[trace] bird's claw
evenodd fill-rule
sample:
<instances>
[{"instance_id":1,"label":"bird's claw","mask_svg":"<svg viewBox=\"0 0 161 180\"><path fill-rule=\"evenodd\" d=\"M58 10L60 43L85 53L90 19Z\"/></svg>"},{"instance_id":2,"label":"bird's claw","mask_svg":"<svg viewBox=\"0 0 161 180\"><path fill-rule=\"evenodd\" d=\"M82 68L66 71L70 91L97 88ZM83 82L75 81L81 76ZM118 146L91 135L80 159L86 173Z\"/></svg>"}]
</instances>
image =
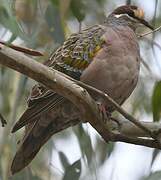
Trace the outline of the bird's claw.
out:
<instances>
[{"instance_id":1,"label":"bird's claw","mask_svg":"<svg viewBox=\"0 0 161 180\"><path fill-rule=\"evenodd\" d=\"M109 118L111 115L106 109L106 107L101 103L97 103L99 111L104 123L106 123Z\"/></svg>"}]
</instances>

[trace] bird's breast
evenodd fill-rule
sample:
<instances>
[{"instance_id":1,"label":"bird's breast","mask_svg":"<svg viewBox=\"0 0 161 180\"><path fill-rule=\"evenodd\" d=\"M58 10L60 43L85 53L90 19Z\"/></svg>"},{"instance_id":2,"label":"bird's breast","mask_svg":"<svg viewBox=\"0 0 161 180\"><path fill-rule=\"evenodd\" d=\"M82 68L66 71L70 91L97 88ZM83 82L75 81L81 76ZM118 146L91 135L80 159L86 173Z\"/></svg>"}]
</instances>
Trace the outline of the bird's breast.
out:
<instances>
[{"instance_id":1,"label":"bird's breast","mask_svg":"<svg viewBox=\"0 0 161 180\"><path fill-rule=\"evenodd\" d=\"M126 36L117 35L117 33L114 33L112 37L110 37L110 41L108 44L108 37L106 37L107 39L107 43L105 43L103 48L99 51L92 62L89 66L83 73L80 80L98 89L103 91L109 95L120 104L127 98L128 98L130 94L131 94L135 87L138 79L140 63L140 58L138 45L134 35L132 34L130 39L125 35ZM132 37L133 41L131 43L131 39Z\"/></svg>"}]
</instances>

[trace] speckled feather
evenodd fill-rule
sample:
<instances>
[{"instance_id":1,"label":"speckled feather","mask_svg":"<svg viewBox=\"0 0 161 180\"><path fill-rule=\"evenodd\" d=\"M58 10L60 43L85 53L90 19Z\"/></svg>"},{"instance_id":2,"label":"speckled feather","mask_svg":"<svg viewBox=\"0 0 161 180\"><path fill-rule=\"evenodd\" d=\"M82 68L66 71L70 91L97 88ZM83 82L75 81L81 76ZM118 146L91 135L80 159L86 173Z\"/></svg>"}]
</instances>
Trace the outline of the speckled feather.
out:
<instances>
[{"instance_id":1,"label":"speckled feather","mask_svg":"<svg viewBox=\"0 0 161 180\"><path fill-rule=\"evenodd\" d=\"M92 61L95 55L101 48L103 46L104 40L102 39L101 38L105 31L101 26L97 25L94 26L83 31L77 34L72 34L69 39L66 40L61 47L56 50L50 58L48 62L46 64L51 67L60 71L70 76L79 80L80 76L84 70Z\"/></svg>"}]
</instances>

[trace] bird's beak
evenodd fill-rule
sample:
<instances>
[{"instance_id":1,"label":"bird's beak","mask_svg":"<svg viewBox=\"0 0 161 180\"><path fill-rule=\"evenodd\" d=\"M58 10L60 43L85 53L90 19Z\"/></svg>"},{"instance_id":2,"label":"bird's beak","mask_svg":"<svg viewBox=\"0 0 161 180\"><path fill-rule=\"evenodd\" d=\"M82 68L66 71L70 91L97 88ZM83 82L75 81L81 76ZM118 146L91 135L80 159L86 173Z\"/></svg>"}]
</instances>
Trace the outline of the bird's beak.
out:
<instances>
[{"instance_id":1,"label":"bird's beak","mask_svg":"<svg viewBox=\"0 0 161 180\"><path fill-rule=\"evenodd\" d=\"M139 21L141 21L139 22L152 30L154 30L154 27L147 22L146 20L138 18Z\"/></svg>"},{"instance_id":2,"label":"bird's beak","mask_svg":"<svg viewBox=\"0 0 161 180\"><path fill-rule=\"evenodd\" d=\"M144 11L140 8L135 9L137 10L133 10L135 17L139 22L152 30L154 30L154 26L153 28L144 18Z\"/></svg>"}]
</instances>

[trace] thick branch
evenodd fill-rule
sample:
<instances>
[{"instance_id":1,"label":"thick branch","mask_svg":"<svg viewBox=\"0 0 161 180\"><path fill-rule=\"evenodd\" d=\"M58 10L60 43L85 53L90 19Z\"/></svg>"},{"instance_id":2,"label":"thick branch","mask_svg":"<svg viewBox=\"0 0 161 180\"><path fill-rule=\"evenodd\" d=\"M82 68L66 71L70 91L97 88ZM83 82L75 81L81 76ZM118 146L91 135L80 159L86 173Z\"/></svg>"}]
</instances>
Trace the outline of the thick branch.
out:
<instances>
[{"instance_id":1,"label":"thick branch","mask_svg":"<svg viewBox=\"0 0 161 180\"><path fill-rule=\"evenodd\" d=\"M155 139L156 138L154 134L153 135L153 130L152 132L150 128L149 130L146 126L142 125L143 124L128 113L117 103L107 94L106 94L103 92L91 86L80 81L78 81L66 75L61 73L62 72L58 72L58 73L67 78L75 82L82 87L90 91L94 91L92 92L96 93L105 100L106 100L108 105L109 101L121 115L122 114L125 118L133 123L138 127L144 131L151 137Z\"/></svg>"},{"instance_id":2,"label":"thick branch","mask_svg":"<svg viewBox=\"0 0 161 180\"><path fill-rule=\"evenodd\" d=\"M122 134L129 137L150 137L150 135L145 131L136 126L132 123L126 120L117 119L118 123L113 122L115 121L110 121L110 124L107 126L114 132L120 133ZM155 122L147 122L141 121L140 123L145 127L151 130L151 131L157 133L155 134L159 134L161 131L161 123Z\"/></svg>"},{"instance_id":3,"label":"thick branch","mask_svg":"<svg viewBox=\"0 0 161 180\"><path fill-rule=\"evenodd\" d=\"M23 54L13 50L7 47L3 46L0 51L0 63L8 67L26 75L35 80L43 84L54 91L70 100L71 101L76 105L85 119L89 121L94 128L98 131L103 138L104 138L107 142L110 135L107 128L102 128L103 126L103 122L101 119L99 111L96 104L85 89L81 88L80 86L68 79L62 76L55 70L54 71L44 65L32 60L32 59L28 57Z\"/></svg>"},{"instance_id":4,"label":"thick branch","mask_svg":"<svg viewBox=\"0 0 161 180\"><path fill-rule=\"evenodd\" d=\"M13 50L7 47L1 47L0 54L0 64L4 65L13 69L28 76L37 81L43 84L52 90L65 97L74 103L78 108L84 117L97 131L104 139L107 143L108 140L115 141L120 141L137 144L140 145L144 145L150 147L155 147L160 148L155 140L150 139L146 139L146 141L142 141L144 140L140 138L128 138L124 135L119 134L117 133L109 132L109 127L108 127L104 124L99 112L99 111L95 102L90 96L87 91L69 79L63 76L57 71L49 68L35 61L19 52ZM105 96L105 94L102 95Z\"/></svg>"}]
</instances>

